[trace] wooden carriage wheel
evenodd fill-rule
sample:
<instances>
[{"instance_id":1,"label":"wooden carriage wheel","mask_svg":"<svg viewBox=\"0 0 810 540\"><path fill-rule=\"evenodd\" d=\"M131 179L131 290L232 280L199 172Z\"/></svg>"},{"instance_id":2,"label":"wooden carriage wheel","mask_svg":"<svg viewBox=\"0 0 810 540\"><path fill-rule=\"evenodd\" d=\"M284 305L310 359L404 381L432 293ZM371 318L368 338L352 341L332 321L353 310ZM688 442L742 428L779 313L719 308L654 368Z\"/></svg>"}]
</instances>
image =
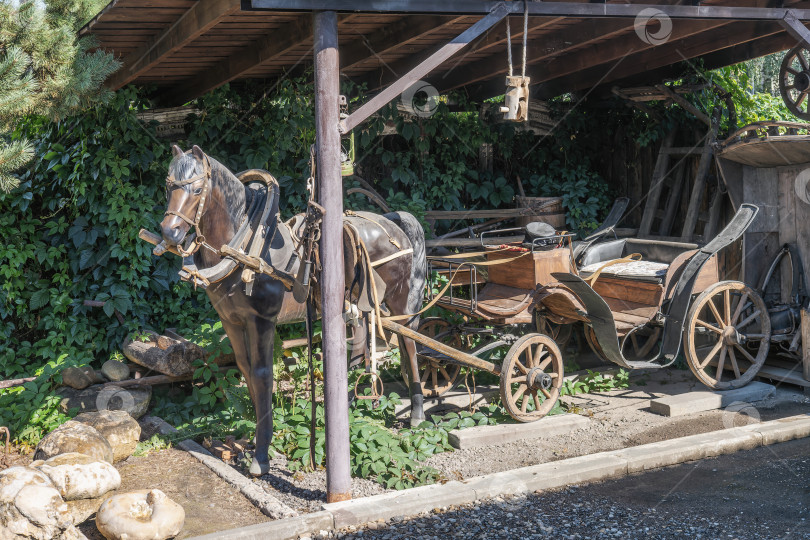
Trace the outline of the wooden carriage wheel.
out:
<instances>
[{"instance_id":1,"label":"wooden carriage wheel","mask_svg":"<svg viewBox=\"0 0 810 540\"><path fill-rule=\"evenodd\" d=\"M741 282L733 281L724 281L712 285L698 296L689 311L684 337L685 354L689 367L696 377L708 387L721 390L741 387L751 381L765 361L770 345L771 327L767 309L763 301L755 291Z\"/></svg>"},{"instance_id":2,"label":"wooden carriage wheel","mask_svg":"<svg viewBox=\"0 0 810 540\"><path fill-rule=\"evenodd\" d=\"M638 361L649 360L657 345L660 345L660 339L662 332L662 328L645 325L634 328L627 333L622 339L621 344L621 348L622 354L626 360L633 361Z\"/></svg>"},{"instance_id":3,"label":"wooden carriage wheel","mask_svg":"<svg viewBox=\"0 0 810 540\"><path fill-rule=\"evenodd\" d=\"M536 317L536 331L541 334L547 335L553 339L561 349L565 348L571 337L573 332L573 324L563 324L557 323L544 316L538 314Z\"/></svg>"},{"instance_id":4,"label":"wooden carriage wheel","mask_svg":"<svg viewBox=\"0 0 810 540\"><path fill-rule=\"evenodd\" d=\"M810 120L810 51L804 44L800 44L786 53L780 66L779 84L780 90L784 103L791 112L798 117L805 120Z\"/></svg>"},{"instance_id":5,"label":"wooden carriage wheel","mask_svg":"<svg viewBox=\"0 0 810 540\"><path fill-rule=\"evenodd\" d=\"M598 346L594 331L592 327L586 324L583 329L585 340L589 347L596 356L601 360L606 363L612 363L606 359L600 347Z\"/></svg>"},{"instance_id":6,"label":"wooden carriage wheel","mask_svg":"<svg viewBox=\"0 0 810 540\"><path fill-rule=\"evenodd\" d=\"M461 369L459 365L446 363L434 358L430 358L417 353L419 371L422 391L425 398L436 397L445 393L455 386ZM459 350L465 350L465 339L460 333L452 331L452 324L442 318L435 317L424 319L420 324L418 332ZM402 364L402 375L407 385L411 384L406 367ZM417 343L417 352L421 346Z\"/></svg>"},{"instance_id":7,"label":"wooden carriage wheel","mask_svg":"<svg viewBox=\"0 0 810 540\"><path fill-rule=\"evenodd\" d=\"M550 337L538 334L529 334L520 338L509 350L501 366L500 383L501 399L509 414L515 419L521 422L529 422L542 418L553 408L559 397L563 379L563 360L558 346Z\"/></svg>"}]
</instances>

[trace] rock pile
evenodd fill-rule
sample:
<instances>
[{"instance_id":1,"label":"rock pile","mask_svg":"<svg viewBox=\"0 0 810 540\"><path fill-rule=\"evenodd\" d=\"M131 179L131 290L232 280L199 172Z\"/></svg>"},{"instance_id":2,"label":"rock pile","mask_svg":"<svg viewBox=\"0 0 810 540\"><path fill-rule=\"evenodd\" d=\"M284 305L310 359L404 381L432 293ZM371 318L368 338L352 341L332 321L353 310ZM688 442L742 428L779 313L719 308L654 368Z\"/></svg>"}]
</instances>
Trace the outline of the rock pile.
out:
<instances>
[{"instance_id":1,"label":"rock pile","mask_svg":"<svg viewBox=\"0 0 810 540\"><path fill-rule=\"evenodd\" d=\"M96 526L108 540L166 539L176 536L183 527L185 516L183 508L159 490L143 490L111 495L121 484L121 476L111 462L128 458L134 450L140 437L140 426L127 412L103 410L80 414L45 436L36 448L33 462L28 467L13 467L0 472L0 540L15 539L46 540L87 540L77 526L96 515Z\"/></svg>"}]
</instances>

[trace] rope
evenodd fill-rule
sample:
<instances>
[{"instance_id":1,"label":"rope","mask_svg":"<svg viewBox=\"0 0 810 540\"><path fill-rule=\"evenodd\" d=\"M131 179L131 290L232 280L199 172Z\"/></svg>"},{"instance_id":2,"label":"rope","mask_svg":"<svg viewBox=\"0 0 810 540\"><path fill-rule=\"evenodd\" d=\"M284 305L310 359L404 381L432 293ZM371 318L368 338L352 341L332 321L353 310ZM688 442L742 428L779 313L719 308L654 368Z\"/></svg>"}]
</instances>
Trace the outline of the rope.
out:
<instances>
[{"instance_id":1,"label":"rope","mask_svg":"<svg viewBox=\"0 0 810 540\"><path fill-rule=\"evenodd\" d=\"M513 67L512 56L511 39L510 18L508 15L506 18L506 30L507 42L508 64L508 75L509 77L513 76Z\"/></svg>"},{"instance_id":2,"label":"rope","mask_svg":"<svg viewBox=\"0 0 810 540\"><path fill-rule=\"evenodd\" d=\"M527 45L528 23L528 0L524 0L524 6L525 4L524 13L523 40L523 46L522 69L522 77L526 77L527 51Z\"/></svg>"}]
</instances>

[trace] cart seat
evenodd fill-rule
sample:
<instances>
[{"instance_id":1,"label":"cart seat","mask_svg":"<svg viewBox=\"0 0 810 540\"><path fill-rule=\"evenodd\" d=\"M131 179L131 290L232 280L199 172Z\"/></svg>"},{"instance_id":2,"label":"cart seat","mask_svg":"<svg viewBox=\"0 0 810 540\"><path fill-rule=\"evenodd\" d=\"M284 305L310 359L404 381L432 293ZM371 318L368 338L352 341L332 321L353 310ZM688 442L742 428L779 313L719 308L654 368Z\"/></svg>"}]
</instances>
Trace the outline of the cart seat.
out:
<instances>
[{"instance_id":1,"label":"cart seat","mask_svg":"<svg viewBox=\"0 0 810 540\"><path fill-rule=\"evenodd\" d=\"M604 275L626 280L656 283L664 283L670 264L682 254L697 248L696 244L653 240L627 238L597 243L588 247L583 256L580 271L581 277L586 278L608 263L636 253L642 256L641 261L629 261L607 266L601 271Z\"/></svg>"},{"instance_id":2,"label":"cart seat","mask_svg":"<svg viewBox=\"0 0 810 540\"><path fill-rule=\"evenodd\" d=\"M609 265L602 270L601 275L616 277L624 279L654 283L663 283L669 268L669 264L653 261L642 261L627 261ZM604 266L618 259L614 259L609 261L593 263L580 269L580 277L587 278Z\"/></svg>"}]
</instances>

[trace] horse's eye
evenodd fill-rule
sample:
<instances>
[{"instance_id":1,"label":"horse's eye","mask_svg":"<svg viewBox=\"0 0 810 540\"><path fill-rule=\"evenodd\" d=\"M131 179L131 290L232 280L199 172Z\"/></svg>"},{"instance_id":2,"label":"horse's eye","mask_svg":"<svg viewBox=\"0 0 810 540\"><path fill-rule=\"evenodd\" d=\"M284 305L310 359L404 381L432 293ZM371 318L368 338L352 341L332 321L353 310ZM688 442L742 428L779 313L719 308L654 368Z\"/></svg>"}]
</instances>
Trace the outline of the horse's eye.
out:
<instances>
[{"instance_id":1,"label":"horse's eye","mask_svg":"<svg viewBox=\"0 0 810 540\"><path fill-rule=\"evenodd\" d=\"M193 193L195 194L193 195L197 195L201 194L202 190L202 188L196 188Z\"/></svg>"}]
</instances>

